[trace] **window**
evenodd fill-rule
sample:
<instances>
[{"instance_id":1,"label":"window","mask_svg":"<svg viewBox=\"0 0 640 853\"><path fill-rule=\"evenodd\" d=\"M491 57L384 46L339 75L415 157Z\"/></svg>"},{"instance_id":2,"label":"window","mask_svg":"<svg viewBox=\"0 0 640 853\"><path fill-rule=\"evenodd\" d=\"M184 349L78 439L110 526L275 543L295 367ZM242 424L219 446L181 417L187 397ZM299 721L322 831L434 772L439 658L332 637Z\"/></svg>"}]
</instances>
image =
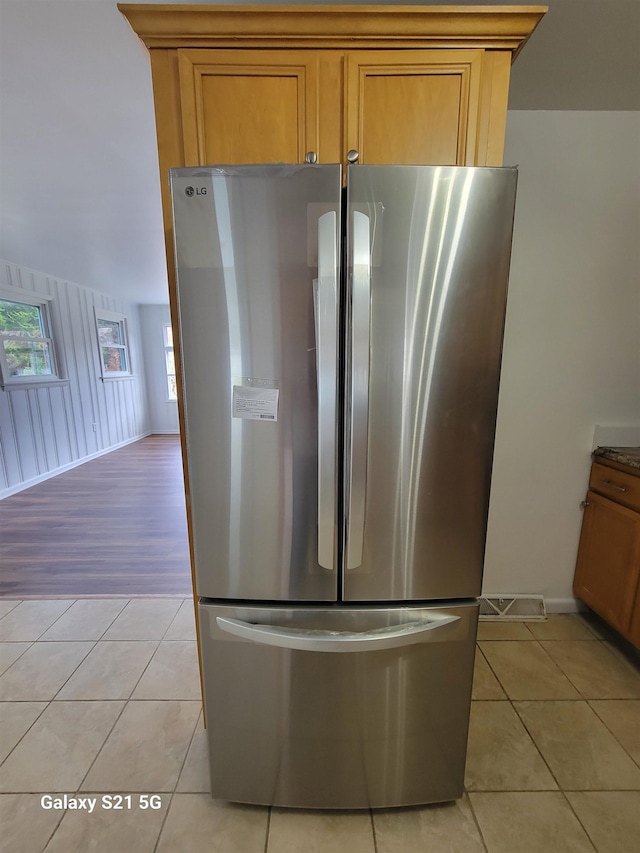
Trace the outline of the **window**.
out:
<instances>
[{"instance_id":1,"label":"window","mask_svg":"<svg viewBox=\"0 0 640 853\"><path fill-rule=\"evenodd\" d=\"M174 354L172 328L170 324L164 324L164 339L165 359L167 380L168 396L168 400L177 400L177 395L176 376Z\"/></svg>"},{"instance_id":2,"label":"window","mask_svg":"<svg viewBox=\"0 0 640 853\"><path fill-rule=\"evenodd\" d=\"M19 299L3 291L0 296L0 372L3 385L51 381L58 380L56 361L50 321L48 299L39 295L33 296L20 294Z\"/></svg>"},{"instance_id":3,"label":"window","mask_svg":"<svg viewBox=\"0 0 640 853\"><path fill-rule=\"evenodd\" d=\"M103 311L96 311L96 316L102 375L103 379L108 378L114 378L131 375L131 369L125 316Z\"/></svg>"}]
</instances>

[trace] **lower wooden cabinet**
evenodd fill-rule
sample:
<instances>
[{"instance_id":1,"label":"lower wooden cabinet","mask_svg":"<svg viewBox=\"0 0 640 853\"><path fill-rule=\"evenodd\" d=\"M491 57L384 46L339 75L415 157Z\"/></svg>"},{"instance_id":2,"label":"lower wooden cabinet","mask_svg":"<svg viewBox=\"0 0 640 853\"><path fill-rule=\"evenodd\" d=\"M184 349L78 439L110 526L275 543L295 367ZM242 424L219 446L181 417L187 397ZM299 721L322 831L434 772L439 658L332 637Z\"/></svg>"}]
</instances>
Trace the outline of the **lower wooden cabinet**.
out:
<instances>
[{"instance_id":1,"label":"lower wooden cabinet","mask_svg":"<svg viewBox=\"0 0 640 853\"><path fill-rule=\"evenodd\" d=\"M636 505L636 492L640 484L640 477L594 462L586 503L574 581L574 593L618 632L640 649L640 502ZM608 492L607 497L594 489Z\"/></svg>"}]
</instances>

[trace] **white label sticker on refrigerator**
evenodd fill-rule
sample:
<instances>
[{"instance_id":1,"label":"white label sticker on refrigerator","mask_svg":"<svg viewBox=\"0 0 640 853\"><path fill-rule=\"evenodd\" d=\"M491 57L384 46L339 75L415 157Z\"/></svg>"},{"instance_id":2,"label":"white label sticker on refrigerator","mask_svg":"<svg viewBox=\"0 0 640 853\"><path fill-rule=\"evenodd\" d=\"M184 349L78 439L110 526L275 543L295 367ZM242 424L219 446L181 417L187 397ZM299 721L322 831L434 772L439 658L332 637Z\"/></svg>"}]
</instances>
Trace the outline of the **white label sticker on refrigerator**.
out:
<instances>
[{"instance_id":1,"label":"white label sticker on refrigerator","mask_svg":"<svg viewBox=\"0 0 640 853\"><path fill-rule=\"evenodd\" d=\"M234 385L232 402L233 408L233 417L274 422L278 420L278 409L279 389Z\"/></svg>"}]
</instances>

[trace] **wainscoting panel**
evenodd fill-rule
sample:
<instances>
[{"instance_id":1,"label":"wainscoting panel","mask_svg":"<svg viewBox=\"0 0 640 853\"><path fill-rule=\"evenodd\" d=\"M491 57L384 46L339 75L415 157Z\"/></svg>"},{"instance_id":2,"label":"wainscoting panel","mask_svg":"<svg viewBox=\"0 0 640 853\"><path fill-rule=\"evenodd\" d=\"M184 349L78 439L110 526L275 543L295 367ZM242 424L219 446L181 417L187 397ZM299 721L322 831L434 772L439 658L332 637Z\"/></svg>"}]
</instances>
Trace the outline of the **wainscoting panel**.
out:
<instances>
[{"instance_id":1,"label":"wainscoting panel","mask_svg":"<svg viewBox=\"0 0 640 853\"><path fill-rule=\"evenodd\" d=\"M20 294L40 294L51 298L50 309L54 340L62 382L0 389L0 498L17 491L82 461L147 434L149 430L138 308L78 284L66 281L4 261L0 261L0 288L20 301ZM130 360L133 372L131 377L102 379L95 316L95 308L120 313L127 318Z\"/></svg>"}]
</instances>

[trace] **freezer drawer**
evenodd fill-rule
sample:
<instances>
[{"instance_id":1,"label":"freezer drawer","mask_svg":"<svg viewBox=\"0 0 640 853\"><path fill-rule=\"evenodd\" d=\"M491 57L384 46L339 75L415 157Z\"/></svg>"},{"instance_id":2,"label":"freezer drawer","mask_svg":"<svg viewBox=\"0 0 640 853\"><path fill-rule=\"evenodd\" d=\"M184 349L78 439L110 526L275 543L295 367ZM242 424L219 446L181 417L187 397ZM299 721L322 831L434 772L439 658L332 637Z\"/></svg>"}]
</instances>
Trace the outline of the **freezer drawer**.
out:
<instances>
[{"instance_id":1,"label":"freezer drawer","mask_svg":"<svg viewBox=\"0 0 640 853\"><path fill-rule=\"evenodd\" d=\"M388 608L367 606L344 609L336 607L277 608L220 606L205 600L199 606L212 797L233 801L304 808L354 808L387 807L453 800L462 795L478 608L475 602L454 606Z\"/></svg>"}]
</instances>

